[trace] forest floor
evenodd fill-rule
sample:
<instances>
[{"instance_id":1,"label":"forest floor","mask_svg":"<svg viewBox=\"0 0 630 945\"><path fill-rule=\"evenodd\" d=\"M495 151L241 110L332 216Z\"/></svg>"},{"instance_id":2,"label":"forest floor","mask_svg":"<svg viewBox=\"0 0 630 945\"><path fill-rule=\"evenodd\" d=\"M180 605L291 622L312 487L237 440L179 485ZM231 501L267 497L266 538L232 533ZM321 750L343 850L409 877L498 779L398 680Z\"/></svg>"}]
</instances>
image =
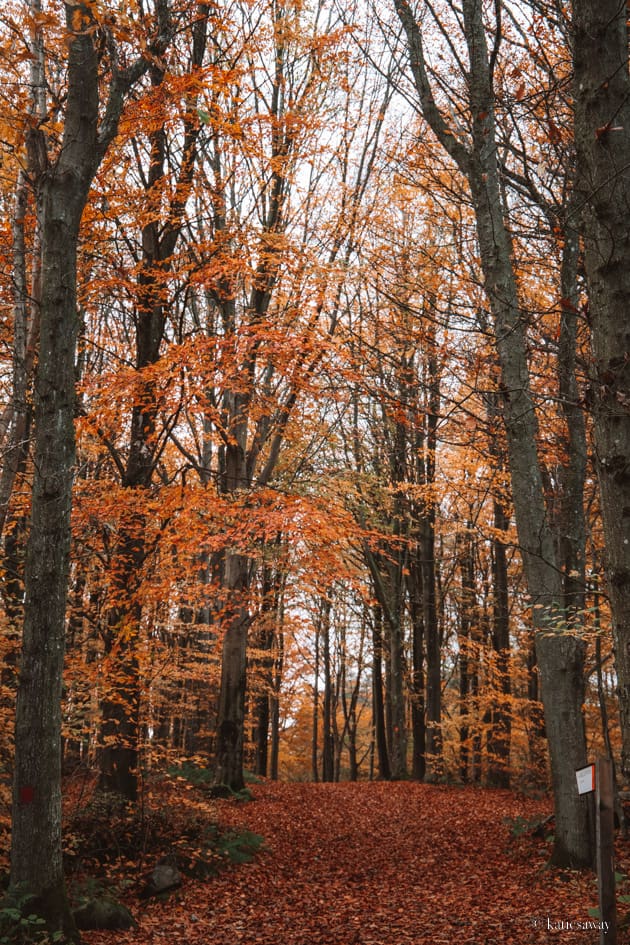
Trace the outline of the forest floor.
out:
<instances>
[{"instance_id":1,"label":"forest floor","mask_svg":"<svg viewBox=\"0 0 630 945\"><path fill-rule=\"evenodd\" d=\"M134 945L352 945L539 945L550 942L585 945L600 942L592 909L598 904L594 874L546 868L550 842L527 831L515 838L513 826L549 814L549 802L517 796L509 791L403 783L286 784L269 782L253 785L253 801L211 801L221 828L247 829L265 837L264 846L249 863L231 865L204 881L185 878L182 887L165 900L126 900L139 925L130 932L83 932L86 945L110 945L124 941ZM618 871L630 866L630 847L626 842L618 852ZM628 942L625 931L617 941Z\"/></svg>"}]
</instances>

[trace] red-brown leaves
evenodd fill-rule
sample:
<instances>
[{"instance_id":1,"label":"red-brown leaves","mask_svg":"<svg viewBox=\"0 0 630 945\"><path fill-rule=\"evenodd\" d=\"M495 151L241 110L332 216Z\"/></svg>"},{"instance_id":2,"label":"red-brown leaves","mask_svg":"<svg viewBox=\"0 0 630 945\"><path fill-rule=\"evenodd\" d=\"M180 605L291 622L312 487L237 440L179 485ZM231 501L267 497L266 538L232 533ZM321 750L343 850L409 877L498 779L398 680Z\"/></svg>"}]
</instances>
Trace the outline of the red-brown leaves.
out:
<instances>
[{"instance_id":1,"label":"red-brown leaves","mask_svg":"<svg viewBox=\"0 0 630 945\"><path fill-rule=\"evenodd\" d=\"M544 870L548 846L528 836L514 840L504 819L547 814L547 804L516 797L509 792L422 785L417 783L269 784L255 786L255 802L243 805L227 801L218 804L222 826L242 826L266 837L266 851L249 864L229 869L207 883L187 882L178 897L134 912L141 926L127 938L137 945L175 941L221 945L426 945L496 943L530 945L555 941L561 927L563 945L595 940L577 924L594 921L587 910L596 904L596 886L592 875ZM113 945L114 935L90 932L84 938L93 945Z\"/></svg>"}]
</instances>

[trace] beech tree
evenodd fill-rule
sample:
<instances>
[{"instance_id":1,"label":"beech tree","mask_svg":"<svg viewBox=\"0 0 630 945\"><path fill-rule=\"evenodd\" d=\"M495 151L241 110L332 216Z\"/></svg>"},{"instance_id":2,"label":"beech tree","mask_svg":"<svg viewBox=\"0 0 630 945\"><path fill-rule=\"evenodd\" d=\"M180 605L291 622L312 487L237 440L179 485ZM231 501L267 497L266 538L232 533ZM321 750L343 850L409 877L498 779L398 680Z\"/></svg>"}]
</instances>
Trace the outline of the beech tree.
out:
<instances>
[{"instance_id":1,"label":"beech tree","mask_svg":"<svg viewBox=\"0 0 630 945\"><path fill-rule=\"evenodd\" d=\"M143 168L139 145L134 137L134 150L143 187L143 202L150 205L141 209L142 228L139 240L141 259L137 280L134 317L135 337L134 365L137 380L125 459L117 455L122 487L133 495L129 507L119 525L116 547L113 552L111 595L115 603L109 610L104 630L105 658L112 654L117 683L106 689L102 702L101 784L104 789L117 792L129 800L136 800L141 693L138 654L142 606L137 592L146 555L146 518L141 509L143 493L150 487L166 438L165 432L158 430L158 414L153 376L147 370L158 363L162 352L169 302L168 275L184 223L187 204L195 176L198 138L202 127L198 114L199 74L204 63L208 10L206 4L197 4L188 47L183 54L189 57L188 75L184 76L185 105L181 123L182 142L178 168L166 167L175 150L170 144L165 118L155 127L155 115L151 113L151 129L148 135L148 168ZM166 64L155 60L148 68L152 93L159 100L168 81ZM173 197L167 201L163 191L173 186Z\"/></svg>"},{"instance_id":2,"label":"beech tree","mask_svg":"<svg viewBox=\"0 0 630 945\"><path fill-rule=\"evenodd\" d=\"M67 586L70 544L70 517L74 461L75 369L77 332L76 267L80 224L92 180L116 132L127 95L147 69L151 56L160 56L169 39L169 12L166 0L158 0L155 31L146 53L126 67L120 65L115 24L104 10L99 20L92 4L66 4L65 19L59 21L60 49L67 48L67 84L60 137L48 130L38 107L32 110L25 132L27 170L35 195L41 236L42 259L39 354L35 376L34 472L31 520L26 554L24 622L16 714L10 893L18 894L28 913L34 912L45 919L49 931L72 941L78 938L65 896L61 849L61 689L65 642ZM36 0L29 5L33 32L28 51L40 72L32 89L36 97L44 94L45 47L41 9ZM101 87L104 53L110 77L104 93ZM96 32L101 32L106 42L97 47Z\"/></svg>"},{"instance_id":3,"label":"beech tree","mask_svg":"<svg viewBox=\"0 0 630 945\"><path fill-rule=\"evenodd\" d=\"M588 309L593 349L590 392L594 419L596 467L599 479L606 548L605 565L612 611L622 737L622 769L626 780L630 775L630 339L627 305L630 294L630 231L627 224L630 205L630 90L627 6L618 0L573 0L574 124L578 163L578 189L583 208L582 221L588 289Z\"/></svg>"},{"instance_id":4,"label":"beech tree","mask_svg":"<svg viewBox=\"0 0 630 945\"><path fill-rule=\"evenodd\" d=\"M592 860L586 809L574 789L574 770L585 763L585 734L582 714L584 643L567 628L562 587L551 528L547 516L541 467L537 449L537 417L531 389L527 348L527 314L521 305L512 258L513 247L502 191L495 112L495 71L502 40L501 4L496 5L490 48L481 0L463 0L460 36L467 52L465 107L470 119L465 132L439 107L425 56L425 37L418 7L405 0L396 0L396 10L405 33L410 69L421 112L435 136L468 182L474 210L484 282L492 315L501 375L501 408L505 426L516 523L532 610L553 779L556 823L553 860L558 863L587 864ZM437 28L447 33L446 24L438 22Z\"/></svg>"}]
</instances>

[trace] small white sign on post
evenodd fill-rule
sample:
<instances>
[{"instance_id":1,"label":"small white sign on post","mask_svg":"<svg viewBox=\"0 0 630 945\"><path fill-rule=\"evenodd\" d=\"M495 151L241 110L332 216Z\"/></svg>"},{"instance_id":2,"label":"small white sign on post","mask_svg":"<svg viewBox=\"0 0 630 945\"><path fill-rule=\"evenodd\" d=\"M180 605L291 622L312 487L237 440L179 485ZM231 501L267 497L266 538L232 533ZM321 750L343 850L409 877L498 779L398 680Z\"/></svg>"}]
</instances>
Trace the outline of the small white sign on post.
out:
<instances>
[{"instance_id":1,"label":"small white sign on post","mask_svg":"<svg viewBox=\"0 0 630 945\"><path fill-rule=\"evenodd\" d=\"M576 775L578 791L578 795L586 794L595 791L596 785L596 767L594 763L585 767L576 770Z\"/></svg>"}]
</instances>

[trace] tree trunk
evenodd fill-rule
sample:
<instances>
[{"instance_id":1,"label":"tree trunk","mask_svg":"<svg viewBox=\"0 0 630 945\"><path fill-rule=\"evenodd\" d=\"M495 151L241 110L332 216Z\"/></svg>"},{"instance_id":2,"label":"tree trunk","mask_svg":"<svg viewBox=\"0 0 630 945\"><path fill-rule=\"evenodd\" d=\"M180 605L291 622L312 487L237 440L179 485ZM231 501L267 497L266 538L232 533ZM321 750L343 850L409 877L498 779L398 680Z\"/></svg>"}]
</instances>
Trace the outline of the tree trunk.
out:
<instances>
[{"instance_id":1,"label":"tree trunk","mask_svg":"<svg viewBox=\"0 0 630 945\"><path fill-rule=\"evenodd\" d=\"M493 84L494 59L489 54L480 0L462 0L463 27L469 62L467 81L470 110L470 146L464 144L450 129L434 98L425 61L422 31L406 0L396 0L396 8L407 37L410 65L423 114L441 144L468 180L475 214L484 282L493 317L501 374L502 410L507 437L508 453L517 530L531 604L551 760L557 830L552 858L557 864L586 865L592 863L586 805L579 804L575 789L575 769L585 763L585 737L579 689L574 688L583 675L577 671L584 658L584 641L568 634L563 606L563 591L556 563L552 531L547 518L540 465L537 452L537 422L529 382L525 312L520 309L512 257L512 244L505 222L498 167ZM497 39L500 35L500 23L496 22Z\"/></svg>"},{"instance_id":2,"label":"tree trunk","mask_svg":"<svg viewBox=\"0 0 630 945\"><path fill-rule=\"evenodd\" d=\"M256 774L266 776L268 767L269 743L269 730L271 718L271 707L277 658L277 637L281 630L283 614L283 600L284 590L282 573L278 565L263 563L261 581L262 602L259 618L259 625L255 647L260 652L256 659L261 689L255 699L255 752ZM279 533L274 546L279 550L282 543L282 537Z\"/></svg>"},{"instance_id":3,"label":"tree trunk","mask_svg":"<svg viewBox=\"0 0 630 945\"><path fill-rule=\"evenodd\" d=\"M391 776L387 746L383 680L382 676L383 630L382 625L383 621L381 608L377 604L373 609L373 661L372 684L372 697L374 736L376 747L378 770L379 779L389 780Z\"/></svg>"},{"instance_id":4,"label":"tree trunk","mask_svg":"<svg viewBox=\"0 0 630 945\"><path fill-rule=\"evenodd\" d=\"M587 474L588 452L584 407L576 376L578 325L580 297L579 273L580 261L579 235L575 227L578 210L578 196L574 190L565 210L563 223L564 243L562 250L561 278L560 327L558 359L558 394L566 424L565 447L567 459L562 468L560 514L556 529L558 536L559 562L562 569L565 605L571 621L579 628L584 624L586 582L585 578L586 558L586 523L584 507L584 488Z\"/></svg>"},{"instance_id":5,"label":"tree trunk","mask_svg":"<svg viewBox=\"0 0 630 945\"><path fill-rule=\"evenodd\" d=\"M229 595L226 619L226 626L222 652L221 683L219 698L217 736L215 781L218 786L237 792L244 788L243 755L246 681L247 639L250 621L245 595L249 587L249 559L236 553L226 555L224 585Z\"/></svg>"},{"instance_id":6,"label":"tree trunk","mask_svg":"<svg viewBox=\"0 0 630 945\"><path fill-rule=\"evenodd\" d=\"M138 753L140 718L140 674L138 654L138 639L142 608L137 598L139 576L144 562L144 516L131 514L125 517L121 530L122 534L114 555L114 597L124 602L109 611L104 635L106 655L115 653L112 669L115 681L101 696L100 754L100 771L99 786L102 790L119 794L124 799L135 803L138 791Z\"/></svg>"},{"instance_id":7,"label":"tree trunk","mask_svg":"<svg viewBox=\"0 0 630 945\"><path fill-rule=\"evenodd\" d=\"M99 116L99 63L94 45L95 27L88 5L67 4L65 25L68 31L68 83L61 148L51 165L44 126L34 123L26 137L29 171L35 187L42 246L41 341L35 380L35 448L31 525L26 554L23 645L16 711L10 895L25 892L32 898L25 908L44 917L50 934L75 942L79 937L65 897L61 845L61 698L70 541L70 520L74 461L75 365L78 322L76 291L76 273L79 227L93 177L116 131L127 92L147 68L149 59L139 58L126 71L113 74L103 115ZM32 3L33 16L40 12L39 4Z\"/></svg>"},{"instance_id":8,"label":"tree trunk","mask_svg":"<svg viewBox=\"0 0 630 945\"><path fill-rule=\"evenodd\" d=\"M478 652L473 646L472 634L474 621L475 591L474 584L474 566L472 542L469 527L462 534L457 536L456 543L461 549L458 555L460 575L460 609L458 635L459 662L460 666L459 701L459 741L460 777L465 783L471 776L471 731L470 724L474 685Z\"/></svg>"},{"instance_id":9,"label":"tree trunk","mask_svg":"<svg viewBox=\"0 0 630 945\"><path fill-rule=\"evenodd\" d=\"M98 113L97 61L90 34L70 33L68 95L62 148L53 170L49 169L43 131L31 131L28 139L30 167L35 182L42 241L41 341L35 380L35 448L31 524L26 553L23 639L16 709L11 865L11 889L31 896L27 909L45 918L48 930L68 940L79 940L65 894L61 842L61 695L65 640L65 621L70 545L70 520L74 459L75 359L77 331L76 286L76 259L79 227L93 173L96 169L96 124ZM70 28L73 15L84 15L82 8L67 7L67 23Z\"/></svg>"},{"instance_id":10,"label":"tree trunk","mask_svg":"<svg viewBox=\"0 0 630 945\"><path fill-rule=\"evenodd\" d=\"M507 532L508 518L501 503L495 498L494 503L494 520L495 536L493 540L492 570L493 576L492 637L495 658L494 669L494 686L490 733L488 737L488 781L492 786L508 788L510 784L510 763L511 721L510 699L511 693L510 660L510 632L508 582L508 570L505 544L499 536L499 532Z\"/></svg>"},{"instance_id":11,"label":"tree trunk","mask_svg":"<svg viewBox=\"0 0 630 945\"><path fill-rule=\"evenodd\" d=\"M319 780L319 765L318 761L319 739L319 683L320 661L320 629L317 625L315 629L316 634L315 639L315 659L313 693L312 730L311 753L311 777L313 782L317 783Z\"/></svg>"},{"instance_id":12,"label":"tree trunk","mask_svg":"<svg viewBox=\"0 0 630 945\"><path fill-rule=\"evenodd\" d=\"M278 780L279 776L280 717L280 694L284 665L284 637L282 632L279 628L276 637L276 645L277 651L274 659L272 692L270 698L271 749L270 756L270 776L272 780Z\"/></svg>"},{"instance_id":13,"label":"tree trunk","mask_svg":"<svg viewBox=\"0 0 630 945\"><path fill-rule=\"evenodd\" d=\"M403 554L399 549L395 558L377 554L364 542L364 554L372 579L374 594L380 608L379 629L379 641L380 653L386 655L386 677L384 715L383 723L387 742L388 767L391 779L405 778L407 773L406 760L406 708L404 694L404 633L402 624L403 602ZM395 527L399 534L400 519L396 518ZM379 661L375 660L375 668L380 670ZM382 633L386 624L387 634Z\"/></svg>"},{"instance_id":14,"label":"tree trunk","mask_svg":"<svg viewBox=\"0 0 630 945\"><path fill-rule=\"evenodd\" d=\"M421 557L418 544L410 558L409 571L409 599L412 628L412 668L410 694L411 702L412 752L412 774L414 779L422 782L426 773L426 735L425 702L424 651L424 617L422 587Z\"/></svg>"},{"instance_id":15,"label":"tree trunk","mask_svg":"<svg viewBox=\"0 0 630 945\"><path fill-rule=\"evenodd\" d=\"M582 717L584 641L569 634L563 606L563 591L556 565L553 535L547 518L540 465L537 453L537 423L529 383L526 336L526 315L520 311L511 260L512 246L504 223L497 164L493 104L488 58L478 0L467 0L464 7L469 26L469 46L474 79L471 84L474 150L469 177L475 209L483 273L495 323L495 333L501 371L504 422L506 428L515 517L536 632L536 646L551 763L556 823L552 861L558 865L589 866L592 861L587 809L575 791L575 770L586 762L584 723Z\"/></svg>"},{"instance_id":16,"label":"tree trunk","mask_svg":"<svg viewBox=\"0 0 630 945\"><path fill-rule=\"evenodd\" d=\"M41 251L39 226L35 232L32 251L32 280L29 288L27 276L27 254L25 220L29 204L29 189L26 172L20 171L18 175L14 215L12 222L14 303L13 368L11 399L3 414L0 425L0 445L3 455L2 472L0 476L0 537L4 536L10 501L16 477L23 466L28 455L29 431L32 411L29 399L39 333L41 294Z\"/></svg>"},{"instance_id":17,"label":"tree trunk","mask_svg":"<svg viewBox=\"0 0 630 945\"><path fill-rule=\"evenodd\" d=\"M406 750L407 746L406 729L406 710L404 690L404 628L401 620L400 608L396 607L396 620L391 622L389 629L389 639L390 645L389 656L390 660L389 667L390 678L389 695L391 718L391 738L389 751L391 775L392 779L401 779L406 777L407 771Z\"/></svg>"},{"instance_id":18,"label":"tree trunk","mask_svg":"<svg viewBox=\"0 0 630 945\"><path fill-rule=\"evenodd\" d=\"M263 777L267 777L268 761L269 729L270 717L270 692L265 692L256 698L255 713L256 713L255 734L256 741L255 746L255 773Z\"/></svg>"},{"instance_id":19,"label":"tree trunk","mask_svg":"<svg viewBox=\"0 0 630 945\"><path fill-rule=\"evenodd\" d=\"M68 939L79 940L65 896L61 852L61 695L65 640L65 616L70 544L70 516L74 460L74 401L76 329L76 251L80 221L90 179L84 170L77 180L69 167L42 181L39 195L43 241L43 288L41 310L41 342L36 376L34 477L31 522L25 572L24 630L16 712L11 868L11 887L22 887L34 896L27 909L46 918L50 931L61 931ZM91 44L85 37L72 43L75 56L93 56ZM84 91L94 120L96 115L94 83Z\"/></svg>"},{"instance_id":20,"label":"tree trunk","mask_svg":"<svg viewBox=\"0 0 630 945\"><path fill-rule=\"evenodd\" d=\"M630 229L627 224L630 201L630 83L628 67L627 7L619 0L573 0L575 136L578 159L578 187L583 205L583 230L593 352L591 393L594 417L596 465L599 479L606 552L605 566L612 611L622 739L622 773L627 780L630 776L630 327L627 302L630 297Z\"/></svg>"},{"instance_id":21,"label":"tree trunk","mask_svg":"<svg viewBox=\"0 0 630 945\"><path fill-rule=\"evenodd\" d=\"M324 678L323 709L322 715L323 735L322 760L322 781L329 782L334 781L334 748L333 717L333 690L330 645L330 621L331 605L329 600L322 601L321 624L323 651L322 656L323 660Z\"/></svg>"},{"instance_id":22,"label":"tree trunk","mask_svg":"<svg viewBox=\"0 0 630 945\"><path fill-rule=\"evenodd\" d=\"M436 596L435 553L435 515L432 510L422 521L420 529L420 539L425 639L426 653L426 766L425 779L430 782L438 779L442 775L441 690L442 682L441 645Z\"/></svg>"}]
</instances>

